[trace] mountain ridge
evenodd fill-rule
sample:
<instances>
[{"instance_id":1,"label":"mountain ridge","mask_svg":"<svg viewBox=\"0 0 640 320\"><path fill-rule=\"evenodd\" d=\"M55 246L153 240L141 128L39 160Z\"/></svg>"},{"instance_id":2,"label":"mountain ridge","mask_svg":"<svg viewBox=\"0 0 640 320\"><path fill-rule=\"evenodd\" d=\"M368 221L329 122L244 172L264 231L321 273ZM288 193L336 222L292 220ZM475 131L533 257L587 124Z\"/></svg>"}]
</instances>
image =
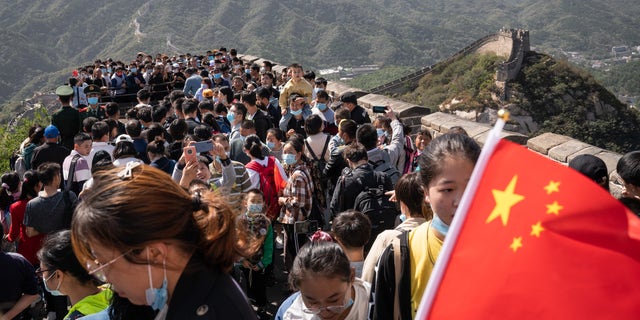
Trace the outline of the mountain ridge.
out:
<instances>
[{"instance_id":1,"label":"mountain ridge","mask_svg":"<svg viewBox=\"0 0 640 320\"><path fill-rule=\"evenodd\" d=\"M1 48L0 77L7 83L0 88L0 102L23 99L42 88L52 88L64 82L73 68L100 58L128 59L140 51L152 53L169 51L168 44L185 51L198 52L223 46L237 48L240 52L284 62L300 62L308 68L344 65L372 64L422 67L444 59L469 43L504 26L523 27L531 30L532 44L538 47L584 50L593 46L602 54L608 46L621 43L632 44L640 43L638 14L640 10L632 1L620 0L604 5L592 0L580 2L558 0L547 3L541 0L515 1L479 1L457 0L448 1L382 0L357 0L261 1L253 0L242 2L223 0L207 3L191 0L176 1L160 0L115 0L101 3L76 0L17 0L0 7L0 24L6 45ZM17 73L13 62L33 67ZM133 21L140 23L138 31Z\"/></svg>"}]
</instances>

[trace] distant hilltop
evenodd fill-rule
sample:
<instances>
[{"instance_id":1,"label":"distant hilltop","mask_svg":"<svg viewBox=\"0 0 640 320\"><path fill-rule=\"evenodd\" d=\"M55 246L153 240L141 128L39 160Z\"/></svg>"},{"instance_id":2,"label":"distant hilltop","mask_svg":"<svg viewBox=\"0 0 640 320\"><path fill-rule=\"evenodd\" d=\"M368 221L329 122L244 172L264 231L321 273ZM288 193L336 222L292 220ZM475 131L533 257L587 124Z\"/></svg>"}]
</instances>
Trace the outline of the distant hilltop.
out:
<instances>
[{"instance_id":1,"label":"distant hilltop","mask_svg":"<svg viewBox=\"0 0 640 320\"><path fill-rule=\"evenodd\" d=\"M515 79L521 68L525 53L530 51L529 31L520 29L502 29L498 32L484 37L474 42L456 53L447 59L436 64L424 67L413 73L385 84L381 85L370 90L371 93L385 94L389 95L396 94L402 94L415 89L418 85L418 80L432 72L437 67L443 67L455 61L464 56L471 54L486 54L491 53L505 58L507 60L500 64L496 76L496 83L505 91L507 81ZM504 91L503 95L508 95Z\"/></svg>"}]
</instances>

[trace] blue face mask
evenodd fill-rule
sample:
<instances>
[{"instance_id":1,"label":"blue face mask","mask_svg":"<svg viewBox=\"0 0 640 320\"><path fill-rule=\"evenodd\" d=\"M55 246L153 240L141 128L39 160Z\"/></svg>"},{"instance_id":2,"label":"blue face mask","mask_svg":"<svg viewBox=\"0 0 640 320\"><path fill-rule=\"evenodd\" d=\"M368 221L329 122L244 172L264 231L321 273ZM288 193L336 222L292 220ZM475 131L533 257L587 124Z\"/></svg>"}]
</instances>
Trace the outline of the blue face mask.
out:
<instances>
[{"instance_id":1,"label":"blue face mask","mask_svg":"<svg viewBox=\"0 0 640 320\"><path fill-rule=\"evenodd\" d=\"M297 111L291 110L290 112L293 116L297 116L301 114L302 114L302 109L298 110L295 110Z\"/></svg>"},{"instance_id":2,"label":"blue face mask","mask_svg":"<svg viewBox=\"0 0 640 320\"><path fill-rule=\"evenodd\" d=\"M267 141L267 147L270 149L274 149L275 147L275 143L270 141Z\"/></svg>"},{"instance_id":3,"label":"blue face mask","mask_svg":"<svg viewBox=\"0 0 640 320\"><path fill-rule=\"evenodd\" d=\"M110 68L108 68L107 71L108 73L112 73L112 69Z\"/></svg>"},{"instance_id":4,"label":"blue face mask","mask_svg":"<svg viewBox=\"0 0 640 320\"><path fill-rule=\"evenodd\" d=\"M92 105L98 104L98 102L99 98L97 97L91 97L87 98L89 104Z\"/></svg>"},{"instance_id":5,"label":"blue face mask","mask_svg":"<svg viewBox=\"0 0 640 320\"><path fill-rule=\"evenodd\" d=\"M104 75L107 71L107 69L105 68L101 68L101 71Z\"/></svg>"},{"instance_id":6,"label":"blue face mask","mask_svg":"<svg viewBox=\"0 0 640 320\"><path fill-rule=\"evenodd\" d=\"M245 73L248 74L250 74L251 70L249 69L245 69Z\"/></svg>"},{"instance_id":7,"label":"blue face mask","mask_svg":"<svg viewBox=\"0 0 640 320\"><path fill-rule=\"evenodd\" d=\"M327 109L327 105L324 103L317 103L316 106L320 111L325 111Z\"/></svg>"},{"instance_id":8,"label":"blue face mask","mask_svg":"<svg viewBox=\"0 0 640 320\"><path fill-rule=\"evenodd\" d=\"M150 287L145 290L145 294L146 302L153 310L157 311L163 308L166 304L168 298L167 283L166 268L165 261L163 261L164 277L162 284L160 288L153 288L152 282L151 269L150 263L148 266L148 271Z\"/></svg>"},{"instance_id":9,"label":"blue face mask","mask_svg":"<svg viewBox=\"0 0 640 320\"><path fill-rule=\"evenodd\" d=\"M319 92L325 90L322 88L314 88L313 92L315 93L313 94L317 94Z\"/></svg>"},{"instance_id":10,"label":"blue face mask","mask_svg":"<svg viewBox=\"0 0 640 320\"><path fill-rule=\"evenodd\" d=\"M133 73L137 72L137 68L132 68L131 67L130 72Z\"/></svg>"},{"instance_id":11,"label":"blue face mask","mask_svg":"<svg viewBox=\"0 0 640 320\"><path fill-rule=\"evenodd\" d=\"M220 79L222 78L222 74L220 73L214 73L214 79Z\"/></svg>"},{"instance_id":12,"label":"blue face mask","mask_svg":"<svg viewBox=\"0 0 640 320\"><path fill-rule=\"evenodd\" d=\"M405 214L400 214L399 217L400 221L403 222L407 220L405 219L407 219Z\"/></svg>"},{"instance_id":13,"label":"blue face mask","mask_svg":"<svg viewBox=\"0 0 640 320\"><path fill-rule=\"evenodd\" d=\"M449 226L444 223L439 217L437 214L434 214L434 216L431 225L441 234L446 237L446 235L449 229Z\"/></svg>"},{"instance_id":14,"label":"blue face mask","mask_svg":"<svg viewBox=\"0 0 640 320\"><path fill-rule=\"evenodd\" d=\"M234 119L235 121L235 117L234 113L231 112L227 114L227 120L231 123L233 123Z\"/></svg>"},{"instance_id":15,"label":"blue face mask","mask_svg":"<svg viewBox=\"0 0 640 320\"><path fill-rule=\"evenodd\" d=\"M211 60L209 61L214 60L214 56L208 56L208 59Z\"/></svg>"},{"instance_id":16,"label":"blue face mask","mask_svg":"<svg viewBox=\"0 0 640 320\"><path fill-rule=\"evenodd\" d=\"M385 129L382 129L378 128L377 130L376 128L377 136L379 137L383 136L387 133L383 130Z\"/></svg>"},{"instance_id":17,"label":"blue face mask","mask_svg":"<svg viewBox=\"0 0 640 320\"><path fill-rule=\"evenodd\" d=\"M257 203L259 204L249 204L247 207L248 212L253 213L261 213L263 209L263 204L261 203Z\"/></svg>"},{"instance_id":18,"label":"blue face mask","mask_svg":"<svg viewBox=\"0 0 640 320\"><path fill-rule=\"evenodd\" d=\"M59 291L60 285L61 287L61 283L59 280L57 288L54 290L48 288L47 283L55 274L57 271L57 270L54 272L46 279L43 278L43 281L45 288L51 295L56 296L64 296L64 294Z\"/></svg>"},{"instance_id":19,"label":"blue face mask","mask_svg":"<svg viewBox=\"0 0 640 320\"><path fill-rule=\"evenodd\" d=\"M283 162L288 165L292 165L296 163L296 156L293 154L283 154L282 157Z\"/></svg>"}]
</instances>

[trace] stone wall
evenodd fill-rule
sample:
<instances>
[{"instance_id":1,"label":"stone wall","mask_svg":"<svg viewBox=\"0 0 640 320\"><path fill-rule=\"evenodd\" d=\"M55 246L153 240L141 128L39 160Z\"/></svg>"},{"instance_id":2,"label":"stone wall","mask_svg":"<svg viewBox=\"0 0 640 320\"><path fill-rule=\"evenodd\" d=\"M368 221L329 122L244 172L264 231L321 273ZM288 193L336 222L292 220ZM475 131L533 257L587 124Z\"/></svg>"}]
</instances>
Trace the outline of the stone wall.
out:
<instances>
[{"instance_id":1,"label":"stone wall","mask_svg":"<svg viewBox=\"0 0 640 320\"><path fill-rule=\"evenodd\" d=\"M527 30L515 29L503 29L498 32L484 37L472 43L447 59L434 65L428 66L403 77L369 90L373 93L386 94L401 94L415 89L419 80L437 67L445 66L455 60L463 56L474 53L494 53L507 59L500 67L496 76L499 82L498 86L504 89L506 80L513 80L520 70L525 52L530 50L529 43L529 33Z\"/></svg>"},{"instance_id":2,"label":"stone wall","mask_svg":"<svg viewBox=\"0 0 640 320\"><path fill-rule=\"evenodd\" d=\"M610 185L611 193L615 196L619 196L622 191L622 186L616 182L619 180L615 169L618 161L622 155L590 145L570 137L565 136L552 133L545 133L535 137L529 138L523 134L507 131L503 131L501 136L506 139L526 146L531 150L559 163L566 165L575 157L582 154L591 154L603 160L607 166L610 180ZM459 126L465 129L469 135L473 138L482 146L485 142L491 126L487 124L479 123L463 119L451 114L437 112L423 117L421 121L423 129L428 129L434 137L447 133L453 126Z\"/></svg>"}]
</instances>

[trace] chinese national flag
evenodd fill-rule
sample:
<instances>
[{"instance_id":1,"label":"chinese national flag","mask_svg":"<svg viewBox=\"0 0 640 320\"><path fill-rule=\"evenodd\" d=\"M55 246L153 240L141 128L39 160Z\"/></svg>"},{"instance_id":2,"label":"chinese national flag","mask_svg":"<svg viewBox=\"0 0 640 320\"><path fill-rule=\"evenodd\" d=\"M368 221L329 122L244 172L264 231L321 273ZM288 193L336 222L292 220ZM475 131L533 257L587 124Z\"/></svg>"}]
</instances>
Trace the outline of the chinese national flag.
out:
<instances>
[{"instance_id":1,"label":"chinese national flag","mask_svg":"<svg viewBox=\"0 0 640 320\"><path fill-rule=\"evenodd\" d=\"M450 262L445 267L441 283L433 298L428 319L640 319L640 220L603 189L574 170L554 162L511 142L503 140L499 142L486 167L470 206L467 218L462 224L458 241L453 245Z\"/></svg>"}]
</instances>

